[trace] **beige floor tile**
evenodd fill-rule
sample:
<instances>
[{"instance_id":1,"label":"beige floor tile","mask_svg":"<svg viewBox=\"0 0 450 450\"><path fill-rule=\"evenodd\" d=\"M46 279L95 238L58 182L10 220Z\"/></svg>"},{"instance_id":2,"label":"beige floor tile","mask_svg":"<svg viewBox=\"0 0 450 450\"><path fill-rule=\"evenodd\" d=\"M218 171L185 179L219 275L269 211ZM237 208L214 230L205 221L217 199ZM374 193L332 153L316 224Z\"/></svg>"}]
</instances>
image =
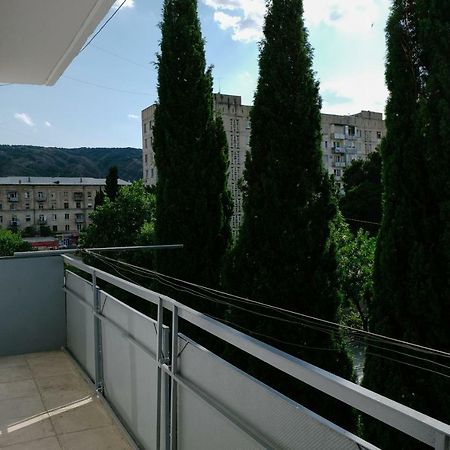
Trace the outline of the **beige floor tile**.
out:
<instances>
[{"instance_id":1,"label":"beige floor tile","mask_svg":"<svg viewBox=\"0 0 450 450\"><path fill-rule=\"evenodd\" d=\"M32 374L30 370L26 364L24 365L16 365L4 366L0 367L0 383L7 382L19 381L24 380L28 380L32 379Z\"/></svg>"},{"instance_id":2,"label":"beige floor tile","mask_svg":"<svg viewBox=\"0 0 450 450\"><path fill-rule=\"evenodd\" d=\"M43 377L61 375L69 374L75 372L75 366L64 353L60 352L58 353L51 353L48 357L44 354L34 354L35 356L28 358L27 356L27 361L32 373L36 377Z\"/></svg>"},{"instance_id":3,"label":"beige floor tile","mask_svg":"<svg viewBox=\"0 0 450 450\"><path fill-rule=\"evenodd\" d=\"M78 402L76 402L62 409L62 412L58 413L58 409L56 410L50 411L51 420L57 434L61 434L109 426L113 423L111 418L107 413L99 400L94 395L85 400Z\"/></svg>"},{"instance_id":4,"label":"beige floor tile","mask_svg":"<svg viewBox=\"0 0 450 450\"><path fill-rule=\"evenodd\" d=\"M0 401L0 429L2 433L0 436L0 447L29 441L55 435L53 427L46 411L39 396L31 397L11 399Z\"/></svg>"},{"instance_id":5,"label":"beige floor tile","mask_svg":"<svg viewBox=\"0 0 450 450\"><path fill-rule=\"evenodd\" d=\"M62 450L56 437L48 437L50 438L45 438L24 443L17 444L10 446L2 448L5 450Z\"/></svg>"},{"instance_id":6,"label":"beige floor tile","mask_svg":"<svg viewBox=\"0 0 450 450\"><path fill-rule=\"evenodd\" d=\"M60 435L59 438L61 445L64 450L132 450L128 443L124 440L115 427L105 427L96 429Z\"/></svg>"},{"instance_id":7,"label":"beige floor tile","mask_svg":"<svg viewBox=\"0 0 450 450\"><path fill-rule=\"evenodd\" d=\"M6 356L0 357L0 368L4 367L19 366L27 366L27 363L24 355L16 355L14 356Z\"/></svg>"},{"instance_id":8,"label":"beige floor tile","mask_svg":"<svg viewBox=\"0 0 450 450\"><path fill-rule=\"evenodd\" d=\"M37 387L34 380L24 380L22 381L17 381L4 383L0 383L0 401L2 400L25 397L38 396L39 394Z\"/></svg>"},{"instance_id":9,"label":"beige floor tile","mask_svg":"<svg viewBox=\"0 0 450 450\"><path fill-rule=\"evenodd\" d=\"M61 407L73 402L79 401L92 394L92 390L81 377L81 376L73 372L68 374L41 378L36 378L36 382L46 408L51 409Z\"/></svg>"}]
</instances>

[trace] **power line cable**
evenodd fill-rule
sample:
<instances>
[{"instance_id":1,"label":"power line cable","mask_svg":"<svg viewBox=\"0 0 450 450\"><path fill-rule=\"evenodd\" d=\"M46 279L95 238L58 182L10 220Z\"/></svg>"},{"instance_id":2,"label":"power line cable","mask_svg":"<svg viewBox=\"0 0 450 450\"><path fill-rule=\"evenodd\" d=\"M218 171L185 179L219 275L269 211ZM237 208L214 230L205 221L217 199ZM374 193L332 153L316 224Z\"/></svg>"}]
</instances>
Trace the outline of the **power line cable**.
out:
<instances>
[{"instance_id":1,"label":"power line cable","mask_svg":"<svg viewBox=\"0 0 450 450\"><path fill-rule=\"evenodd\" d=\"M130 267L130 271L134 273L137 271L144 272L148 277L168 286L175 289L182 290L198 297L241 309L254 314L255 310L249 310L238 306L232 303L212 298L194 291L179 284L175 284L164 278L166 278L182 282L188 285L197 287L227 296L241 302L271 309L291 316L295 316L297 320L289 320L284 318L256 313L259 315L289 323L301 324L320 331L331 332L343 329L352 333L352 337L364 338L372 342L385 343L437 356L446 357L450 357L450 354L439 350L430 348L389 337L350 327L293 311L236 296L181 280L146 269L92 252L88 250L88 253L104 261L109 260L116 264L118 263Z\"/></svg>"},{"instance_id":2,"label":"power line cable","mask_svg":"<svg viewBox=\"0 0 450 450\"><path fill-rule=\"evenodd\" d=\"M89 40L81 49L79 52L79 54L85 50L97 36L105 27L119 11L126 2L128 0L123 0L122 2L116 10L105 22L100 28Z\"/></svg>"},{"instance_id":3,"label":"power line cable","mask_svg":"<svg viewBox=\"0 0 450 450\"><path fill-rule=\"evenodd\" d=\"M94 44L92 44L92 47L96 48L98 50L115 57L119 59L139 67L143 68L147 70L150 68L150 64L146 65L136 62L128 58L118 54L112 51L105 49Z\"/></svg>"},{"instance_id":4,"label":"power line cable","mask_svg":"<svg viewBox=\"0 0 450 450\"><path fill-rule=\"evenodd\" d=\"M141 95L150 96L151 94L147 92L129 91L106 86L88 81L82 80L72 77L65 75L62 76L62 77L76 82L108 90L134 95Z\"/></svg>"},{"instance_id":5,"label":"power line cable","mask_svg":"<svg viewBox=\"0 0 450 450\"><path fill-rule=\"evenodd\" d=\"M381 223L379 223L371 221L364 220L351 218L344 217L345 220L355 222L361 223L374 225L381 226Z\"/></svg>"},{"instance_id":6,"label":"power line cable","mask_svg":"<svg viewBox=\"0 0 450 450\"><path fill-rule=\"evenodd\" d=\"M256 335L280 343L305 349L314 350L335 351L339 351L338 349L308 346L279 339L273 336L263 334L244 327L231 321L208 314L205 314L217 320L226 323L227 323L252 335ZM371 342L370 346L379 349L392 352L408 357L413 358L439 366L446 369L450 370L450 366L447 366L428 359L376 345ZM366 353L369 354L396 362L440 375L450 378L450 376L440 372L421 366L385 356L369 352ZM260 315L267 318L272 318L278 320L286 321L288 320L264 314L221 301L216 301L216 302L229 305L253 314ZM162 284L177 290L192 293L192 291L185 288L181 288L167 281L160 281ZM130 281L137 283L126 276L111 263L106 261L103 261L107 266L112 268L117 273L121 276ZM103 255L91 255L101 260ZM198 297L208 299L208 297L199 294ZM298 321L288 321L291 323L300 324ZM113 259L111 258L103 257L106 259ZM91 254L95 252L88 252ZM138 274L137 275L143 277Z\"/></svg>"}]
</instances>

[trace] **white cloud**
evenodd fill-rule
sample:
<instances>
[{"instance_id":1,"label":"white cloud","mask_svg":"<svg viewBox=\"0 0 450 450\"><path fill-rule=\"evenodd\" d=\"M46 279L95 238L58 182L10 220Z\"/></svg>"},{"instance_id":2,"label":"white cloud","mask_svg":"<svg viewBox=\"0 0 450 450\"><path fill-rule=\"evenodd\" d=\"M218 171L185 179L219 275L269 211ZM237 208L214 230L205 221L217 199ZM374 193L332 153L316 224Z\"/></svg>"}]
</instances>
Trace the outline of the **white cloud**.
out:
<instances>
[{"instance_id":1,"label":"white cloud","mask_svg":"<svg viewBox=\"0 0 450 450\"><path fill-rule=\"evenodd\" d=\"M309 27L317 26L323 24L336 29L341 32L348 33L365 33L370 31L372 27L380 25L384 27L385 14L388 8L388 0L321 0L318 2L315 0L304 0L305 17L306 23Z\"/></svg>"},{"instance_id":2,"label":"white cloud","mask_svg":"<svg viewBox=\"0 0 450 450\"><path fill-rule=\"evenodd\" d=\"M128 114L128 118L132 120L140 120L140 117L138 115L134 114L130 114L132 113Z\"/></svg>"},{"instance_id":3,"label":"white cloud","mask_svg":"<svg viewBox=\"0 0 450 450\"><path fill-rule=\"evenodd\" d=\"M35 125L35 124L31 118L27 113L15 113L14 116L15 119L20 121L27 125L27 126L34 127Z\"/></svg>"},{"instance_id":4,"label":"white cloud","mask_svg":"<svg viewBox=\"0 0 450 450\"><path fill-rule=\"evenodd\" d=\"M369 110L379 112L384 112L388 91L384 79L384 74L382 68L373 66L373 68L366 68L352 72L346 72L342 74L331 74L330 78L326 78L321 81L321 92L323 100L323 112L334 114L353 114L365 110ZM327 101L327 97L337 99L337 101Z\"/></svg>"},{"instance_id":5,"label":"white cloud","mask_svg":"<svg viewBox=\"0 0 450 450\"><path fill-rule=\"evenodd\" d=\"M323 24L344 33L369 33L374 25L379 29L384 27L385 16L388 9L389 0L304 0L305 19L307 27L316 27ZM265 12L265 0L202 0L205 4L215 10L213 18L222 30L232 29L232 40L247 42L253 42L261 39ZM232 12L232 14L226 13L222 11Z\"/></svg>"},{"instance_id":6,"label":"white cloud","mask_svg":"<svg viewBox=\"0 0 450 450\"><path fill-rule=\"evenodd\" d=\"M135 1L133 0L126 0L122 8L134 8L135 6ZM118 0L113 4L113 8L115 9L119 8L119 7L123 1L124 0Z\"/></svg>"},{"instance_id":7,"label":"white cloud","mask_svg":"<svg viewBox=\"0 0 450 450\"><path fill-rule=\"evenodd\" d=\"M49 128L53 127L52 126L52 125L49 121L45 121L45 126Z\"/></svg>"}]
</instances>

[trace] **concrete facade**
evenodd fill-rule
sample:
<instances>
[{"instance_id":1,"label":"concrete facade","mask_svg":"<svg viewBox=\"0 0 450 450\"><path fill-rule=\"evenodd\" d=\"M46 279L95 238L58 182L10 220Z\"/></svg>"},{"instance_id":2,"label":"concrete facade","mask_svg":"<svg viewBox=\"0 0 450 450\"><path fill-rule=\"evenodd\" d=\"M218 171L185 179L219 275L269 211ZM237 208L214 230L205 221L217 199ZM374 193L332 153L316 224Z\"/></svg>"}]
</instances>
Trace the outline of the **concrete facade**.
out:
<instances>
[{"instance_id":1,"label":"concrete facade","mask_svg":"<svg viewBox=\"0 0 450 450\"><path fill-rule=\"evenodd\" d=\"M386 132L383 114L369 111L363 111L357 114L345 116L322 114L322 149L324 166L330 175L334 175L337 182L341 185L343 171L354 159L364 159L377 148ZM228 185L234 201L234 211L231 221L231 225L234 236L238 232L242 218L242 193L240 186L245 167L245 161L247 154L251 149L249 144L251 127L250 118L251 106L242 104L240 96L214 94L214 110L222 116L227 137L229 153L229 168ZM145 185L155 185L157 181L157 172L153 148L153 131L155 104L142 111L143 160L144 180Z\"/></svg>"},{"instance_id":2,"label":"concrete facade","mask_svg":"<svg viewBox=\"0 0 450 450\"><path fill-rule=\"evenodd\" d=\"M96 193L105 186L105 179L85 178L45 177L0 177L0 228L14 228L22 231L28 227L48 226L53 233L69 234L78 234L90 224L90 214L94 209L94 201ZM122 180L119 180L119 185L130 184Z\"/></svg>"}]
</instances>

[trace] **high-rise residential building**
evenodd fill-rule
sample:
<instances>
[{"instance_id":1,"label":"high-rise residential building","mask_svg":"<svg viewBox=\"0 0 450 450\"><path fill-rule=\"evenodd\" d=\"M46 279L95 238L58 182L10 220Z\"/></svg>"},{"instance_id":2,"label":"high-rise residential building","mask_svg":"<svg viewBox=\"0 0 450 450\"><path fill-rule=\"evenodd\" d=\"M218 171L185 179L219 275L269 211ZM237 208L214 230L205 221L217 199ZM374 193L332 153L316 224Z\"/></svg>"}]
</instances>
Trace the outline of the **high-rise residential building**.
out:
<instances>
[{"instance_id":1,"label":"high-rise residential building","mask_svg":"<svg viewBox=\"0 0 450 450\"><path fill-rule=\"evenodd\" d=\"M322 114L322 147L324 166L340 185L342 179L343 171L354 159L365 159L370 153L376 149L385 133L385 125L382 114L369 111L363 111L357 114L345 116ZM214 94L214 110L222 116L228 142L230 164L229 169L228 185L234 201L234 212L230 224L235 235L239 229L242 217L242 192L240 188L242 181L246 156L250 149L249 141L251 128L250 115L251 106L242 104L240 96L219 94ZM153 130L155 104L142 111L143 160L144 180L146 185L155 185L157 181L157 172L153 149Z\"/></svg>"},{"instance_id":2,"label":"high-rise residential building","mask_svg":"<svg viewBox=\"0 0 450 450\"><path fill-rule=\"evenodd\" d=\"M74 178L60 177L28 177L12 176L10 177L0 177L0 228L7 228L20 231L37 229L43 226L48 226L51 232L61 235L77 235L90 224L90 214L94 209L95 194L105 185L105 179L101 179L81 177ZM119 185L130 184L119 179Z\"/></svg>"}]
</instances>

